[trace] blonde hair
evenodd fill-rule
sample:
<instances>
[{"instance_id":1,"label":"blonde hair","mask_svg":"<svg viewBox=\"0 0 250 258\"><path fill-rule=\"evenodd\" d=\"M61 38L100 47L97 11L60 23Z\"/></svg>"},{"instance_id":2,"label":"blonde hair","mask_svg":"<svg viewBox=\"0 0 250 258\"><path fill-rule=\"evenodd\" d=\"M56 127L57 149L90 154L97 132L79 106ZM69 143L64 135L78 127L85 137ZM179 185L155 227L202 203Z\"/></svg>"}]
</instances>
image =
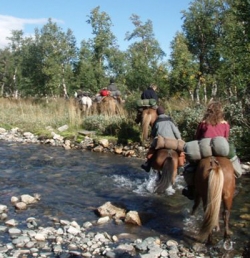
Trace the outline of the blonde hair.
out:
<instances>
[{"instance_id":1,"label":"blonde hair","mask_svg":"<svg viewBox=\"0 0 250 258\"><path fill-rule=\"evenodd\" d=\"M155 84L151 84L150 87L155 90L157 89L157 85Z\"/></svg>"}]
</instances>

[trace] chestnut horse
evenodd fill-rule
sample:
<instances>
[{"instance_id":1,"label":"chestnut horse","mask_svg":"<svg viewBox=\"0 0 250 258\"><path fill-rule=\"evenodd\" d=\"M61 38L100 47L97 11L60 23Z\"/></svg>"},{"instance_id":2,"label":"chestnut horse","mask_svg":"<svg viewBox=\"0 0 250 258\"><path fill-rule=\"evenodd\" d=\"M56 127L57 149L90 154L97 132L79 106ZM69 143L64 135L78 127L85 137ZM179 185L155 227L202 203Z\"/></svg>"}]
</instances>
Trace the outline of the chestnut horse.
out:
<instances>
[{"instance_id":1,"label":"chestnut horse","mask_svg":"<svg viewBox=\"0 0 250 258\"><path fill-rule=\"evenodd\" d=\"M101 114L109 116L117 115L121 115L124 113L122 105L118 100L111 96L104 96L100 102L93 102L95 103L93 109L99 114Z\"/></svg>"},{"instance_id":2,"label":"chestnut horse","mask_svg":"<svg viewBox=\"0 0 250 258\"><path fill-rule=\"evenodd\" d=\"M229 219L234 195L235 187L235 180L234 169L231 162L228 158L224 157L208 157L200 160L195 174L195 199L192 211L194 215L198 207L201 199L203 203L204 215L203 221L201 226L198 238L201 242L207 241L209 244L212 240L212 232L215 228L219 232L219 217L220 213L221 201L223 204L223 217L225 230L224 231L224 241L229 237L231 233L229 229Z\"/></svg>"},{"instance_id":3,"label":"chestnut horse","mask_svg":"<svg viewBox=\"0 0 250 258\"><path fill-rule=\"evenodd\" d=\"M143 145L147 139L148 141L149 135L149 128L152 127L158 116L156 110L156 109L151 108L147 108L143 110L142 115L142 120L141 124L142 126L142 130L141 141Z\"/></svg>"},{"instance_id":4,"label":"chestnut horse","mask_svg":"<svg viewBox=\"0 0 250 258\"><path fill-rule=\"evenodd\" d=\"M151 166L154 170L158 172L159 179L156 182L156 184L154 188L154 193L164 193L169 186L173 186L177 175L178 161L179 154L174 150L170 149L167 149L163 148L165 149L160 149L155 151L151 159Z\"/></svg>"}]
</instances>

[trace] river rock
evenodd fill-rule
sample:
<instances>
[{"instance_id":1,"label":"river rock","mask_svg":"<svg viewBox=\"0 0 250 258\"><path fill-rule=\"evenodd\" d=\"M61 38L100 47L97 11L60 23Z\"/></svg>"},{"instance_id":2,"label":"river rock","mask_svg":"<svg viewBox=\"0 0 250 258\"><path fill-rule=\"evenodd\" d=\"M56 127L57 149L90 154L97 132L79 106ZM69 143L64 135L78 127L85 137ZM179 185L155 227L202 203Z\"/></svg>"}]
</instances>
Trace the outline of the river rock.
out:
<instances>
[{"instance_id":1,"label":"river rock","mask_svg":"<svg viewBox=\"0 0 250 258\"><path fill-rule=\"evenodd\" d=\"M140 226L142 225L140 217L137 211L130 211L126 214L125 221L127 223L129 223L134 224Z\"/></svg>"},{"instance_id":2,"label":"river rock","mask_svg":"<svg viewBox=\"0 0 250 258\"><path fill-rule=\"evenodd\" d=\"M71 148L71 141L69 140L65 140L65 144L64 142L63 146L65 150L70 150Z\"/></svg>"},{"instance_id":3,"label":"river rock","mask_svg":"<svg viewBox=\"0 0 250 258\"><path fill-rule=\"evenodd\" d=\"M97 222L99 224L103 224L107 223L110 219L109 216L104 216L106 217L99 218Z\"/></svg>"},{"instance_id":4,"label":"river rock","mask_svg":"<svg viewBox=\"0 0 250 258\"><path fill-rule=\"evenodd\" d=\"M36 239L34 240L41 241L45 241L46 240L46 236L45 235L41 233L37 233L34 238Z\"/></svg>"},{"instance_id":5,"label":"river rock","mask_svg":"<svg viewBox=\"0 0 250 258\"><path fill-rule=\"evenodd\" d=\"M11 219L5 222L5 224L9 226L14 226L18 225L18 221L15 220L15 219Z\"/></svg>"},{"instance_id":6,"label":"river rock","mask_svg":"<svg viewBox=\"0 0 250 258\"><path fill-rule=\"evenodd\" d=\"M29 132L24 132L23 135L25 138L30 139L34 138L35 137L33 133Z\"/></svg>"},{"instance_id":7,"label":"river rock","mask_svg":"<svg viewBox=\"0 0 250 258\"><path fill-rule=\"evenodd\" d=\"M100 216L109 216L114 218L117 219L125 218L126 214L126 210L123 208L118 207L114 205L110 202L107 202L101 206L98 209L97 207L97 212L98 212Z\"/></svg>"},{"instance_id":8,"label":"river rock","mask_svg":"<svg viewBox=\"0 0 250 258\"><path fill-rule=\"evenodd\" d=\"M13 237L21 234L22 232L20 229L13 227L11 228L10 228L8 232L9 232L9 234Z\"/></svg>"},{"instance_id":9,"label":"river rock","mask_svg":"<svg viewBox=\"0 0 250 258\"><path fill-rule=\"evenodd\" d=\"M68 125L64 125L56 129L60 132L62 132L68 130L69 126Z\"/></svg>"},{"instance_id":10,"label":"river rock","mask_svg":"<svg viewBox=\"0 0 250 258\"><path fill-rule=\"evenodd\" d=\"M6 205L0 205L0 213L3 213L8 211L8 209Z\"/></svg>"},{"instance_id":11,"label":"river rock","mask_svg":"<svg viewBox=\"0 0 250 258\"><path fill-rule=\"evenodd\" d=\"M103 146L104 148L108 148L109 147L109 143L108 139L100 139L99 142L99 144Z\"/></svg>"},{"instance_id":12,"label":"river rock","mask_svg":"<svg viewBox=\"0 0 250 258\"><path fill-rule=\"evenodd\" d=\"M8 214L6 213L1 213L0 216L0 220L6 220L8 218Z\"/></svg>"},{"instance_id":13,"label":"river rock","mask_svg":"<svg viewBox=\"0 0 250 258\"><path fill-rule=\"evenodd\" d=\"M94 153L95 152L103 152L103 146L99 145L93 148Z\"/></svg>"},{"instance_id":14,"label":"river rock","mask_svg":"<svg viewBox=\"0 0 250 258\"><path fill-rule=\"evenodd\" d=\"M123 150L122 146L115 146L114 151L116 154L120 154L124 151Z\"/></svg>"},{"instance_id":15,"label":"river rock","mask_svg":"<svg viewBox=\"0 0 250 258\"><path fill-rule=\"evenodd\" d=\"M11 199L11 203L13 203L13 204L19 201L19 198L15 196L12 196Z\"/></svg>"},{"instance_id":16,"label":"river rock","mask_svg":"<svg viewBox=\"0 0 250 258\"><path fill-rule=\"evenodd\" d=\"M27 204L24 202L16 202L18 203L14 203L16 204L14 205L16 209L21 210L26 210L27 208Z\"/></svg>"},{"instance_id":17,"label":"river rock","mask_svg":"<svg viewBox=\"0 0 250 258\"><path fill-rule=\"evenodd\" d=\"M30 195L26 194L22 195L21 194L21 198L20 196L22 202L26 203L27 204L32 204L37 202L37 199L34 197Z\"/></svg>"},{"instance_id":18,"label":"river rock","mask_svg":"<svg viewBox=\"0 0 250 258\"><path fill-rule=\"evenodd\" d=\"M239 216L241 217L240 218L244 219L245 220L250 220L250 214L243 214Z\"/></svg>"},{"instance_id":19,"label":"river rock","mask_svg":"<svg viewBox=\"0 0 250 258\"><path fill-rule=\"evenodd\" d=\"M7 132L7 130L3 128L0 127L0 134L3 134Z\"/></svg>"}]
</instances>

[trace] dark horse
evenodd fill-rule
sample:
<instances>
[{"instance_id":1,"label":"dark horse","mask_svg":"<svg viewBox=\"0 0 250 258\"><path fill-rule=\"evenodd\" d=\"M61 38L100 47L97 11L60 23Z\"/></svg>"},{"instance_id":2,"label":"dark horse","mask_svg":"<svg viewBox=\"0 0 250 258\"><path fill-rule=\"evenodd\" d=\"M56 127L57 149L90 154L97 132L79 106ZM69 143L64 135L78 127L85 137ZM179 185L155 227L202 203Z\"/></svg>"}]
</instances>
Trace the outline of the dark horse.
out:
<instances>
[{"instance_id":1,"label":"dark horse","mask_svg":"<svg viewBox=\"0 0 250 258\"><path fill-rule=\"evenodd\" d=\"M149 137L149 128L152 127L158 116L156 110L156 109L151 108L147 108L143 110L142 115L142 123L141 121L142 128L142 132L141 141L143 145L145 142Z\"/></svg>"},{"instance_id":2,"label":"dark horse","mask_svg":"<svg viewBox=\"0 0 250 258\"><path fill-rule=\"evenodd\" d=\"M156 184L154 190L155 193L164 193L167 188L175 183L176 175L177 177L178 159L179 155L175 150L167 149L160 149L155 151L151 159L151 167L156 171L157 171L159 179L156 182Z\"/></svg>"},{"instance_id":3,"label":"dark horse","mask_svg":"<svg viewBox=\"0 0 250 258\"><path fill-rule=\"evenodd\" d=\"M208 157L201 160L198 165L195 175L195 189L196 189L194 205L192 211L194 215L198 207L201 199L203 203L204 215L203 221L201 226L198 238L201 242L207 241L208 243L212 243L212 232L215 228L219 232L219 221L221 202L223 203L223 217L225 230L224 233L224 241L229 237L231 233L229 229L229 220L233 199L235 188L235 180L234 169L231 162L228 158L224 157Z\"/></svg>"}]
</instances>

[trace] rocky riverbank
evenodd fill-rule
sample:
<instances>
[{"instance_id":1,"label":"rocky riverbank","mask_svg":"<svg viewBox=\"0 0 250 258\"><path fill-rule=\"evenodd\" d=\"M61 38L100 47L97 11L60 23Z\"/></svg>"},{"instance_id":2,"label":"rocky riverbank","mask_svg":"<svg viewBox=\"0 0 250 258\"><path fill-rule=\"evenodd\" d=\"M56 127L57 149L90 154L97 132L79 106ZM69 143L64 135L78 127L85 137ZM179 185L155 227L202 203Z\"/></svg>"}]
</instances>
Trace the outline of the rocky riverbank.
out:
<instances>
[{"instance_id":1,"label":"rocky riverbank","mask_svg":"<svg viewBox=\"0 0 250 258\"><path fill-rule=\"evenodd\" d=\"M17 197L13 196L8 206L0 204L0 257L56 257L60 258L73 257L146 257L168 257L172 258L181 257L211 257L207 254L207 250L203 244L195 244L191 247L184 246L184 243L178 243L174 240L163 241L157 237L151 237L144 239L132 239L132 237L124 235L122 232L118 235L110 235L106 232L96 232L93 228L103 223L107 223L110 218L106 216L99 218L95 221L87 221L80 225L75 221L60 220L57 218L51 218L52 226L47 227L39 224L39 218L27 217L26 222L18 221L14 218L10 218L8 212L11 209L22 209L24 213L27 206L32 205L39 205L39 196L23 196ZM97 142L93 140L89 132L80 132L85 135L83 142L78 143L65 139L58 132L56 133L51 129L51 138L38 137L28 132L22 132L18 127L8 131L0 127L0 140L12 142L19 142L23 144L46 144L61 147L66 150L75 149L87 149L92 151L105 152L109 152L130 157L144 157L146 149L138 144L132 144L128 146L122 146L111 143L106 139L102 139ZM118 219L115 223L124 223L124 221ZM244 164L246 173L248 164ZM215 255L214 257L220 257Z\"/></svg>"}]
</instances>

